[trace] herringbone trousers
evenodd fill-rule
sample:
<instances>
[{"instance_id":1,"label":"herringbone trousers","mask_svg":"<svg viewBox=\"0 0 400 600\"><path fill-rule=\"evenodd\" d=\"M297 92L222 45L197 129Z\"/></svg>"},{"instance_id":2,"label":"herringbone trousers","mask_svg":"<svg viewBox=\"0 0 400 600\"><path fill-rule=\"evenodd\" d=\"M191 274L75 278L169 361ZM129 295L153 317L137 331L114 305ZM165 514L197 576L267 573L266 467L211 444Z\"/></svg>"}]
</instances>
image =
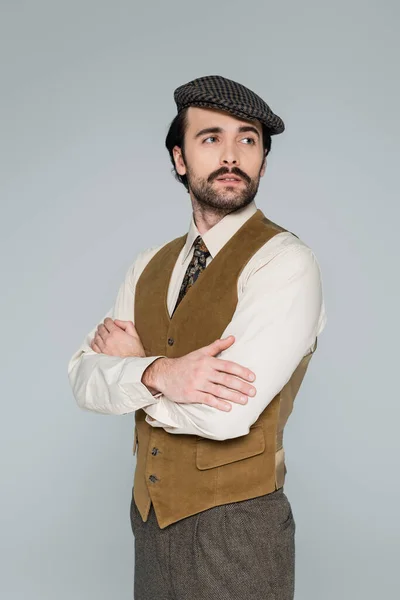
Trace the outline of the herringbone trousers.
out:
<instances>
[{"instance_id":1,"label":"herringbone trousers","mask_svg":"<svg viewBox=\"0 0 400 600\"><path fill-rule=\"evenodd\" d=\"M235 502L211 508L160 529L155 516L152 504L147 522L143 522L133 499L131 505L131 522L135 545L134 600L294 600L295 550L295 522L289 501L282 488L269 494L240 502Z\"/></svg>"}]
</instances>

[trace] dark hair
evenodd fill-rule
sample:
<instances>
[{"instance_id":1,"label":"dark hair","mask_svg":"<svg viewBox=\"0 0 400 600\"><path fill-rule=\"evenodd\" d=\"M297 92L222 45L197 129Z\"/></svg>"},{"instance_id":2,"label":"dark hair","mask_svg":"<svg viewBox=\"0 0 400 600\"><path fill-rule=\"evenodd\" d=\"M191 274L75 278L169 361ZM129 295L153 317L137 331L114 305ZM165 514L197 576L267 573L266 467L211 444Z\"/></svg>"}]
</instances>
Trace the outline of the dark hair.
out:
<instances>
[{"instance_id":1,"label":"dark hair","mask_svg":"<svg viewBox=\"0 0 400 600\"><path fill-rule=\"evenodd\" d=\"M172 172L177 180L181 182L186 188L188 191L188 184L186 175L181 175L177 173L172 150L175 146L179 146L181 149L183 160L186 162L184 151L184 136L187 126L187 112L189 107L186 107L179 113L175 117L171 123L165 141L165 145L168 150L173 167ZM262 129L263 147L264 147L265 157L269 154L271 147L271 136L267 127L261 122Z\"/></svg>"}]
</instances>

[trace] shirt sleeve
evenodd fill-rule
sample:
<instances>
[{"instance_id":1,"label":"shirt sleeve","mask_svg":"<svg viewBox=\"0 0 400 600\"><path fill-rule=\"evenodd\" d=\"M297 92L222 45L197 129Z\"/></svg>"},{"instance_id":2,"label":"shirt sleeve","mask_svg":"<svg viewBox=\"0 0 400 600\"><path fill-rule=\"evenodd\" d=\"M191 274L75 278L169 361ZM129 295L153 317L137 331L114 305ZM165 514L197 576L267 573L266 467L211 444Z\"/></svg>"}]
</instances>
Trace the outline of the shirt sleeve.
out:
<instances>
[{"instance_id":1,"label":"shirt sleeve","mask_svg":"<svg viewBox=\"0 0 400 600\"><path fill-rule=\"evenodd\" d=\"M136 410L159 402L160 393L153 395L141 381L143 373L150 364L162 356L138 357L125 357L111 356L93 351L90 346L98 325L107 317L134 321L134 300L136 283L138 276L146 264L160 247L154 247L140 253L134 262L129 268L119 288L114 305L85 337L82 343L70 359L68 365L68 377L74 396L79 407L83 409L100 413L120 415L134 412Z\"/></svg>"},{"instance_id":2,"label":"shirt sleeve","mask_svg":"<svg viewBox=\"0 0 400 600\"><path fill-rule=\"evenodd\" d=\"M161 395L158 403L145 408L147 422L154 427L162 427L171 434L191 434L219 440L245 435L261 413L288 381L304 355L313 347L317 336L325 326L326 318L324 307L320 269L313 251L305 244L294 244L287 247L271 259L265 262L261 259L252 270L238 297L238 303L232 319L221 336L235 335L235 342L216 357L236 362L252 370L257 375L253 384L256 388L256 395L248 398L247 404L243 405L231 402L231 410L226 412L204 404L180 404L170 401L165 395Z\"/></svg>"}]
</instances>

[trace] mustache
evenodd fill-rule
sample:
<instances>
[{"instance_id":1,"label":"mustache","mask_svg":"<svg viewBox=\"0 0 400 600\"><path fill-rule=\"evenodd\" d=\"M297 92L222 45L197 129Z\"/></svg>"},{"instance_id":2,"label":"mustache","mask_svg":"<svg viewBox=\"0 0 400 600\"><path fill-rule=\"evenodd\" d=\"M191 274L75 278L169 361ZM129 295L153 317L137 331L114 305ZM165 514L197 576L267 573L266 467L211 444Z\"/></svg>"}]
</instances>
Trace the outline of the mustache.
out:
<instances>
[{"instance_id":1,"label":"mustache","mask_svg":"<svg viewBox=\"0 0 400 600\"><path fill-rule=\"evenodd\" d=\"M234 167L230 170L225 167L223 167L211 174L208 178L208 182L212 182L215 179L221 177L221 176L230 174L235 175L243 179L248 183L252 182L251 181L251 178L245 173L240 169L238 167Z\"/></svg>"}]
</instances>

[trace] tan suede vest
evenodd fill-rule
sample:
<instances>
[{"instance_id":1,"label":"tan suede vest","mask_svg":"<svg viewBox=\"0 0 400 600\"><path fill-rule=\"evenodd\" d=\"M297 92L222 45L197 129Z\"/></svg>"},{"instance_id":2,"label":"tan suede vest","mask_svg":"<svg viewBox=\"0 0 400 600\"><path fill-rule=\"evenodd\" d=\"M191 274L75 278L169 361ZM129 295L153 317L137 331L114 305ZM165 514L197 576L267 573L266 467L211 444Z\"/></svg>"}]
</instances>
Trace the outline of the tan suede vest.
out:
<instances>
[{"instance_id":1,"label":"tan suede vest","mask_svg":"<svg viewBox=\"0 0 400 600\"><path fill-rule=\"evenodd\" d=\"M143 520L147 520L152 501L160 528L212 507L235 501L241 501L269 493L283 486L286 472L283 443L283 429L292 410L294 400L316 347L316 342L313 350L302 359L289 381L261 413L247 435L220 441L193 435L167 433L163 428L154 428L145 421L146 414L141 408L135 412L135 443L137 458L133 489L133 496ZM189 289L170 319L167 307L167 291L173 268L186 240L187 234L164 245L149 262L138 279L135 296L135 325L144 346L147 356L162 355L172 358L179 357L209 344L219 338L231 320L237 305L237 283L239 275L254 253L275 235L286 230L266 218L262 210L258 209L227 242L198 278L194 286Z\"/></svg>"}]
</instances>

